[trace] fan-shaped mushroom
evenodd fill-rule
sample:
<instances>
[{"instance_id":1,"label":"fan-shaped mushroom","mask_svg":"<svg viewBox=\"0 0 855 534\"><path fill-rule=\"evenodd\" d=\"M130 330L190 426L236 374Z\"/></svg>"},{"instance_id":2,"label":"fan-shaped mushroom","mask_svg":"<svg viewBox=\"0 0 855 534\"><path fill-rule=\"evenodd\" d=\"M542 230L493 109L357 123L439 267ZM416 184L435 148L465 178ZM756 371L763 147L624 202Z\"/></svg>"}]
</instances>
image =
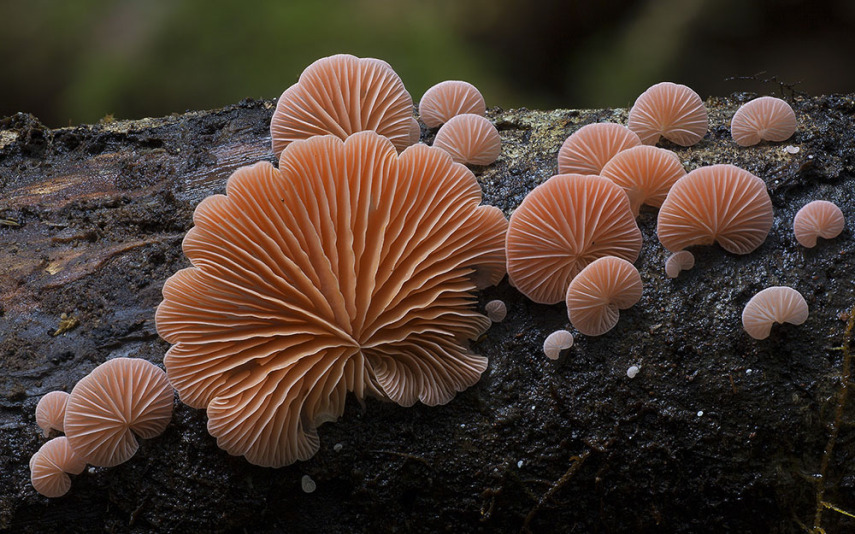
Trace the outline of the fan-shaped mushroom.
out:
<instances>
[{"instance_id":1,"label":"fan-shaped mushroom","mask_svg":"<svg viewBox=\"0 0 855 534\"><path fill-rule=\"evenodd\" d=\"M633 214L637 216L643 203L653 207L660 207L674 183L679 179L687 175L678 157L672 152L668 150L645 145L627 149L614 156L605 166L599 174L603 177L608 178L624 189L628 196Z\"/></svg>"},{"instance_id":2,"label":"fan-shaped mushroom","mask_svg":"<svg viewBox=\"0 0 855 534\"><path fill-rule=\"evenodd\" d=\"M822 200L816 200L807 204L800 209L794 218L793 227L796 239L803 246L810 248L816 246L817 238L832 239L838 236L843 230L845 226L845 220L842 212L838 206L831 202Z\"/></svg>"},{"instance_id":3,"label":"fan-shaped mushroom","mask_svg":"<svg viewBox=\"0 0 855 534\"><path fill-rule=\"evenodd\" d=\"M35 412L36 423L42 430L46 438L49 434L50 430L53 429L63 432L66 405L69 397L68 393L61 391L51 391L40 399Z\"/></svg>"},{"instance_id":4,"label":"fan-shaped mushroom","mask_svg":"<svg viewBox=\"0 0 855 534\"><path fill-rule=\"evenodd\" d=\"M809 312L807 304L801 294L793 288L782 286L775 286L764 289L753 296L746 305L743 311L742 318L744 329L752 338L760 340L767 338L770 334L771 328L774 323L789 323L800 326L807 319Z\"/></svg>"},{"instance_id":5,"label":"fan-shaped mushroom","mask_svg":"<svg viewBox=\"0 0 855 534\"><path fill-rule=\"evenodd\" d=\"M560 174L586 174L599 175L609 160L622 151L641 145L641 141L635 133L622 125L611 123L595 123L583 126L567 138L562 145L558 154L558 168Z\"/></svg>"},{"instance_id":6,"label":"fan-shaped mushroom","mask_svg":"<svg viewBox=\"0 0 855 534\"><path fill-rule=\"evenodd\" d=\"M71 481L68 474L80 474L87 464L71 448L66 437L57 437L44 444L33 456L30 461L31 482L35 490L45 496L51 498L61 497L67 493L71 485Z\"/></svg>"},{"instance_id":7,"label":"fan-shaped mushroom","mask_svg":"<svg viewBox=\"0 0 855 534\"><path fill-rule=\"evenodd\" d=\"M134 434L145 439L149 439L160 435L171 420L174 394L165 374L161 369L148 361L136 358L115 358L100 365L76 384L68 400L64 424L67 438L75 453L88 463L97 466L111 467L129 460L140 447Z\"/></svg>"},{"instance_id":8,"label":"fan-shaped mushroom","mask_svg":"<svg viewBox=\"0 0 855 534\"><path fill-rule=\"evenodd\" d=\"M645 145L655 145L661 136L681 146L691 146L701 140L708 130L708 115L700 96L687 86L668 82L662 82L652 86L639 96L629 113L628 128L637 134Z\"/></svg>"},{"instance_id":9,"label":"fan-shaped mushroom","mask_svg":"<svg viewBox=\"0 0 855 534\"><path fill-rule=\"evenodd\" d=\"M695 261L694 256L691 252L684 250L672 254L666 259L665 266L665 271L668 278L677 278L682 270L691 270L694 266Z\"/></svg>"},{"instance_id":10,"label":"fan-shaped mushroom","mask_svg":"<svg viewBox=\"0 0 855 534\"><path fill-rule=\"evenodd\" d=\"M558 330L548 335L544 342L543 349L545 355L552 360L556 360L560 357L561 352L572 347L574 340L572 333L566 330Z\"/></svg>"},{"instance_id":11,"label":"fan-shaped mushroom","mask_svg":"<svg viewBox=\"0 0 855 534\"><path fill-rule=\"evenodd\" d=\"M722 164L698 168L676 182L660 208L657 229L658 237L665 248L671 251L678 251L693 245L707 245L717 242L727 251L736 254L748 254L764 242L773 222L772 204L764 182L747 171L731 165Z\"/></svg>"},{"instance_id":12,"label":"fan-shaped mushroom","mask_svg":"<svg viewBox=\"0 0 855 534\"><path fill-rule=\"evenodd\" d=\"M183 247L193 266L176 273L166 283L156 317L158 333L172 345L164 360L169 378L183 401L193 407L207 409L209 431L226 451L263 466L281 466L311 457L319 447L317 427L342 415L346 395L385 397L406 407L419 400L428 405L444 404L478 380L488 360L470 351L467 340L478 338L490 321L476 310L472 290L499 282L505 273L503 238L508 223L499 209L480 205L481 190L474 174L441 150L418 144L397 155L391 142L372 132L362 132L342 141L329 135L292 143L282 152L279 171L266 162L237 170L227 182L226 194L209 197L195 209L195 227L186 236Z\"/></svg>"},{"instance_id":13,"label":"fan-shaped mushroom","mask_svg":"<svg viewBox=\"0 0 855 534\"><path fill-rule=\"evenodd\" d=\"M449 153L455 162L460 163L478 165L489 165L497 159L501 151L501 140L498 132L494 125L487 119L479 115L470 114L456 115L443 125L437 133L433 146L444 150Z\"/></svg>"},{"instance_id":14,"label":"fan-shaped mushroom","mask_svg":"<svg viewBox=\"0 0 855 534\"><path fill-rule=\"evenodd\" d=\"M632 214L627 197L621 188L609 180L598 176L556 175L531 191L511 216L506 241L509 279L516 288L535 302L553 304L564 300L568 284L587 264L603 256L616 256L631 261L637 259L642 243L641 233Z\"/></svg>"},{"instance_id":15,"label":"fan-shaped mushroom","mask_svg":"<svg viewBox=\"0 0 855 534\"><path fill-rule=\"evenodd\" d=\"M390 139L397 149L401 150L411 144L413 101L399 77L386 62L372 58L359 58L346 54L339 54L317 60L304 70L297 83L288 88L279 98L270 126L274 154L278 155L290 142L318 135L332 134L342 139L357 132L371 130Z\"/></svg>"},{"instance_id":16,"label":"fan-shaped mushroom","mask_svg":"<svg viewBox=\"0 0 855 534\"><path fill-rule=\"evenodd\" d=\"M566 300L569 318L574 327L585 335L594 336L602 335L610 330L617 324L620 310L629 308L642 297L642 282L637 269L629 262L620 258L610 256L598 259L587 266L574 278L567 289Z\"/></svg>"},{"instance_id":17,"label":"fan-shaped mushroom","mask_svg":"<svg viewBox=\"0 0 855 534\"><path fill-rule=\"evenodd\" d=\"M766 96L755 99L741 106L734 115L731 122L731 131L734 141L741 146L749 146L757 144L762 140L773 141L783 141L790 138L796 130L797 124L795 114L791 106L781 99Z\"/></svg>"},{"instance_id":18,"label":"fan-shaped mushroom","mask_svg":"<svg viewBox=\"0 0 855 534\"><path fill-rule=\"evenodd\" d=\"M466 81L452 80L447 80L433 86L426 91L419 104L419 115L427 127L434 128L448 121L455 116L463 114L474 114L482 116L486 114L486 105L483 97L476 87Z\"/></svg>"}]
</instances>

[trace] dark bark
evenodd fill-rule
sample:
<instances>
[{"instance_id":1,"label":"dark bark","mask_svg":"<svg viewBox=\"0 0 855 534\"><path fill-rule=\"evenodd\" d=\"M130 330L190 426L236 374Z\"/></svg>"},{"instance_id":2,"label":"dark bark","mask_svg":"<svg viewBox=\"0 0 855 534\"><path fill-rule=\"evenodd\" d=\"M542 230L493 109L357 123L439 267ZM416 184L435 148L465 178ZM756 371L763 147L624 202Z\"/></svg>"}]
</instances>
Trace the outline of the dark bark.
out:
<instances>
[{"instance_id":1,"label":"dark bark","mask_svg":"<svg viewBox=\"0 0 855 534\"><path fill-rule=\"evenodd\" d=\"M34 406L46 391L67 390L99 363L116 356L141 357L160 364L168 345L156 335L153 316L165 278L188 264L179 247L196 204L207 195L223 191L226 177L238 166L272 158L268 130L272 102L248 101L216 111L52 130L23 114L0 120L0 527L22 532L113 530L347 532L382 531L519 531L525 524L534 532L795 532L814 524L819 484L825 486L824 501L855 513L855 432L852 427L854 398L838 412L846 321L855 301L855 101L851 95L792 99L801 128L789 142L740 149L729 137L729 120L742 98L710 99L711 130L706 139L694 148L673 147L688 169L715 163L734 163L765 179L772 197L776 221L764 246L747 256L729 255L716 246L696 249L696 267L673 281L663 275L665 252L655 238L655 211L643 211L638 221L646 241L637 265L645 285L642 301L623 314L617 328L600 338L580 337L563 362L548 361L540 350L546 334L567 324L564 307L532 304L504 282L480 295L481 303L500 297L508 304L509 315L474 346L491 361L480 382L444 406L403 408L389 403L350 401L342 420L321 426L322 448L313 459L280 469L257 468L220 450L206 431L204 413L176 403L175 419L163 436L146 442L133 460L115 468L93 468L74 478L69 495L48 501L29 486L28 459L44 441L34 421ZM596 121L625 122L625 110L491 111L505 144L499 162L476 171L488 202L510 212L532 188L556 172L557 147L577 126ZM770 340L754 341L742 331L739 314L755 292L770 285L790 285L805 295L812 312L805 325L776 327ZM843 235L809 250L797 245L790 225L797 208L817 197L837 202L848 218ZM826 507L820 524L830 533L854 530L855 520ZM302 493L299 479L308 473L318 484L315 493ZM825 454L833 424L839 429L831 454ZM633 380L625 375L631 364L642 368ZM801 148L797 155L784 152L787 143Z\"/></svg>"}]
</instances>

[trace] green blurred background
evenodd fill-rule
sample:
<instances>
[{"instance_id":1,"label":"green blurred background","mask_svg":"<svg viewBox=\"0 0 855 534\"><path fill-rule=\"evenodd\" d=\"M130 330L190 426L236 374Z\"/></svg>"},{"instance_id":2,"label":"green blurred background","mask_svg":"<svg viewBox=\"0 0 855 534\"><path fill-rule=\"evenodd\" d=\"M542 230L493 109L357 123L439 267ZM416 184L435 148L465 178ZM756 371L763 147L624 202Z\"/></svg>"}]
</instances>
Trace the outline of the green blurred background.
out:
<instances>
[{"instance_id":1,"label":"green blurred background","mask_svg":"<svg viewBox=\"0 0 855 534\"><path fill-rule=\"evenodd\" d=\"M809 94L855 91L855 0L531 0L527 2L506 0L278 0L233 2L189 0L0 0L0 117L25 110L52 126L94 122L105 116L133 118L224 106L247 97L274 98L295 81L304 67L317 58L339 52L385 59L396 69L416 101L433 84L446 79L464 79L478 85L490 106L542 108L626 107L648 86L663 79L688 84L704 97L741 91L778 92L778 84L738 78L762 72L760 79L773 77Z\"/></svg>"}]
</instances>

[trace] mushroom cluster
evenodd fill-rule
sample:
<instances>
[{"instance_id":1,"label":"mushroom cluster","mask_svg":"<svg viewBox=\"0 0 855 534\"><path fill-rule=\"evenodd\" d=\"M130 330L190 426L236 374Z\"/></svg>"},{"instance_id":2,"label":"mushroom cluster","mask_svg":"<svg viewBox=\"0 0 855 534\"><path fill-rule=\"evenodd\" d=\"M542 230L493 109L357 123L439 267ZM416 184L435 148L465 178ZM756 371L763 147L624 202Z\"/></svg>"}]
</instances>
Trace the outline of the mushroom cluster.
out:
<instances>
[{"instance_id":1,"label":"mushroom cluster","mask_svg":"<svg viewBox=\"0 0 855 534\"><path fill-rule=\"evenodd\" d=\"M148 361L136 358L115 358L100 365L76 384L70 394L58 391L50 392L40 399L36 409L36 422L48 438L51 429L65 432L65 436L49 440L32 458L30 464L32 485L40 493L48 497L60 497L70 489L71 481L67 474L81 474L86 464L111 467L129 460L139 448L135 435L149 440L161 434L171 420L174 392L163 370Z\"/></svg>"}]
</instances>

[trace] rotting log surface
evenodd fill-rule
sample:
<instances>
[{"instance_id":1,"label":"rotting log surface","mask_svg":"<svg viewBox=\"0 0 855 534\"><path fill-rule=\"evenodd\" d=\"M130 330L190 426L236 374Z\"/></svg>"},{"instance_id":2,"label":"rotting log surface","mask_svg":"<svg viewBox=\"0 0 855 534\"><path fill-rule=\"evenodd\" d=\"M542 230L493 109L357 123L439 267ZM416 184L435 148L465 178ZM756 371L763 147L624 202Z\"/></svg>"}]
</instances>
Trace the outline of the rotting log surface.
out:
<instances>
[{"instance_id":1,"label":"rotting log surface","mask_svg":"<svg viewBox=\"0 0 855 534\"><path fill-rule=\"evenodd\" d=\"M491 364L479 383L444 406L406 408L369 399L364 407L351 398L340 421L321 426L321 449L313 459L280 469L257 468L220 450L206 431L204 413L176 403L174 420L162 437L144 442L134 459L113 469L93 468L74 478L69 495L50 501L29 486L28 459L44 441L33 419L38 398L53 389L67 390L99 363L116 356L141 357L160 364L168 345L155 334L154 313L165 278L188 264L180 246L196 204L207 195L223 191L226 178L238 166L272 158L268 129L273 102L251 101L214 111L50 130L23 113L0 121L0 529L24 532L107 530L111 531L412 532L532 531L599 532L796 532L813 525L819 474L840 387L846 313L855 303L855 101L851 95L792 99L801 128L789 142L739 149L729 137L728 121L745 95L710 100L711 133L694 148L673 147L688 169L715 163L735 163L767 181L776 219L766 244L747 256L729 255L716 246L696 249L696 267L673 281L664 276L665 252L655 238L655 211L643 211L638 221L646 240L638 264L645 287L642 301L622 314L617 328L598 339L581 336L563 361L549 362L540 351L546 334L567 324L564 307L533 304L504 282L480 294L481 304L498 297L508 304L509 315L474 346ZM510 212L534 186L556 173L556 153L563 139L581 125L597 121L625 122L626 110L490 111L505 144L496 164L476 170L486 201ZM752 294L769 285L791 285L805 296L812 312L805 325L776 327L770 340L753 341L741 330L741 310ZM826 470L824 500L843 510L855 512L855 412L849 399ZM797 208L817 197L836 202L848 217L844 235L808 250L797 245L790 226ZM855 531L855 520L827 508L820 525L829 532ZM308 473L318 484L315 493L302 493L299 479ZM633 380L625 375L631 364L642 368ZM786 143L801 148L797 155L784 152Z\"/></svg>"}]
</instances>

